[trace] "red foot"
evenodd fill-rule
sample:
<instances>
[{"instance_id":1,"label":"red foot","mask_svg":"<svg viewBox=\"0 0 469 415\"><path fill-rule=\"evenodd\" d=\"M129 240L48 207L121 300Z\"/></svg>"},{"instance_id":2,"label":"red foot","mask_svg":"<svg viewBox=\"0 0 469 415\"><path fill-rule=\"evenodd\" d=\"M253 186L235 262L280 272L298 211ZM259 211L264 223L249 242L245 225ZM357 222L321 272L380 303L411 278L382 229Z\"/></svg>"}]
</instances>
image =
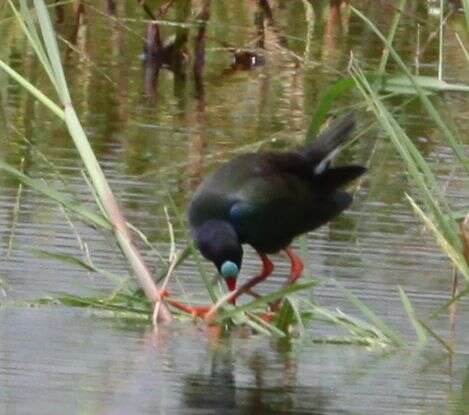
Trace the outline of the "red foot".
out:
<instances>
[{"instance_id":1,"label":"red foot","mask_svg":"<svg viewBox=\"0 0 469 415\"><path fill-rule=\"evenodd\" d=\"M266 312L259 317L266 322L270 323L274 318L275 317L275 313L270 312Z\"/></svg>"},{"instance_id":2,"label":"red foot","mask_svg":"<svg viewBox=\"0 0 469 415\"><path fill-rule=\"evenodd\" d=\"M164 298L169 296L169 291L165 289L159 291L160 298Z\"/></svg>"},{"instance_id":3,"label":"red foot","mask_svg":"<svg viewBox=\"0 0 469 415\"><path fill-rule=\"evenodd\" d=\"M166 302L172 306L182 311L195 317L199 317L203 318L209 311L212 307L204 306L192 307L171 299L166 299Z\"/></svg>"},{"instance_id":4,"label":"red foot","mask_svg":"<svg viewBox=\"0 0 469 415\"><path fill-rule=\"evenodd\" d=\"M204 318L206 314L210 311L211 307L209 306L200 306L196 307L193 307L192 310L192 314L198 317Z\"/></svg>"},{"instance_id":5,"label":"red foot","mask_svg":"<svg viewBox=\"0 0 469 415\"><path fill-rule=\"evenodd\" d=\"M300 278L303 272L304 266L300 257L299 257L293 252L291 248L286 248L285 251L291 262L291 272L290 276L288 280L288 284L292 284L293 283L299 278Z\"/></svg>"},{"instance_id":6,"label":"red foot","mask_svg":"<svg viewBox=\"0 0 469 415\"><path fill-rule=\"evenodd\" d=\"M195 317L199 317L203 318L209 311L212 307L205 306L192 307L172 299L168 298L170 295L169 291L163 289L160 293L160 297L165 299L166 302L172 306L182 311Z\"/></svg>"}]
</instances>

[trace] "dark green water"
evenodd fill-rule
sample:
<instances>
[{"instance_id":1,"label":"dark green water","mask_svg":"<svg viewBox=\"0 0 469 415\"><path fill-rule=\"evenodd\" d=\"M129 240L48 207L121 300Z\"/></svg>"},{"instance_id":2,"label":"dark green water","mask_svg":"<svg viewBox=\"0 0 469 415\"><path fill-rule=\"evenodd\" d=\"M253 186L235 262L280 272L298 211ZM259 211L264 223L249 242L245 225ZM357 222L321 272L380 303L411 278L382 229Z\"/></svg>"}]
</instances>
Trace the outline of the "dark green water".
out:
<instances>
[{"instance_id":1,"label":"dark green water","mask_svg":"<svg viewBox=\"0 0 469 415\"><path fill-rule=\"evenodd\" d=\"M95 265L124 276L128 272L120 254L105 236L66 216L55 204L1 173L0 188L0 301L9 306L0 308L0 415L65 413L102 414L252 414L261 413L338 414L469 414L469 308L466 300L458 309L455 345L456 353L452 359L432 339L423 351L384 351L355 347L312 344L310 335L287 344L240 332L220 339L201 325L175 323L154 336L149 325L104 318L84 310L62 307L23 307L14 303L64 292L85 296L115 285L72 266L34 256L31 247L84 257L84 242ZM66 73L76 108L108 178L130 222L139 227L166 256L170 241L163 209L173 199L182 211L202 175L238 152L263 148L287 148L300 144L322 90L345 75L351 49L363 68L376 69L382 46L357 18L344 9L340 26L323 2L315 2L316 21L308 28L302 1L273 1L273 24L265 22L265 64L251 70L233 70L233 56L225 46L255 46L261 12L253 1L212 1L206 36L205 67L200 83L193 76L195 25L190 26L186 70L180 75L163 68L155 81L139 60L147 24L136 1L117 1L117 20L106 15L103 2L88 2L83 21L78 27L70 4L65 7L65 21L57 25L58 32L76 51L61 43ZM378 130L358 93L351 93L338 100L335 110L355 108L359 120L360 142L340 158L369 166L369 172L358 186L354 206L337 221L307 236L310 272L325 281L313 294L320 305L359 316L329 279L337 279L412 342L414 333L399 299L397 285L403 286L422 318L448 299L452 275L450 263L415 217L403 194L413 189L388 138ZM1 72L0 157L34 177L43 177L56 188L72 191L91 205L93 200L80 172L81 164L65 128L46 110ZM405 96L386 101L446 187L448 198L455 210L467 210L469 203L469 180L416 101L404 105ZM45 76L5 3L0 6L0 57L50 96L55 97ZM422 46L437 26L438 16L429 14L421 1L411 1L394 43L413 70L417 32L415 22L421 23ZM469 84L468 66L454 33L459 33L467 46L461 14L450 16L445 27L444 79ZM468 149L469 102L467 94L445 93L434 99L439 109L453 118ZM195 303L208 301L194 261L188 260L175 273L188 298ZM386 33L394 10L386 2L353 1ZM420 74L437 74L438 50L436 38L429 43L420 61ZM276 257L276 272L262 287L267 292L279 287L289 271L284 259ZM257 272L260 263L250 250L243 267L244 278ZM440 336L448 337L448 318L444 315L431 324ZM178 247L185 245L185 229L175 226ZM318 337L329 333L313 325L309 334ZM162 25L162 35L167 39L176 29ZM154 253L145 251L149 264L156 266ZM178 20L174 11L170 11L166 19ZM194 16L201 2L194 2Z\"/></svg>"}]
</instances>

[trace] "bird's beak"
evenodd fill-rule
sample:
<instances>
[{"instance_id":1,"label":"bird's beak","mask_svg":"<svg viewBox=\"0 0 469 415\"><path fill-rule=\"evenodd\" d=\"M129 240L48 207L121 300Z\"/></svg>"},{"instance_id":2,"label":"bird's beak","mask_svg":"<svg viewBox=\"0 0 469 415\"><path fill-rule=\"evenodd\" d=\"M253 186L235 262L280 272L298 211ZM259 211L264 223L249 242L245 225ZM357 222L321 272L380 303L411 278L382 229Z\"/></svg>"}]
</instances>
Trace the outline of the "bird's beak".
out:
<instances>
[{"instance_id":1,"label":"bird's beak","mask_svg":"<svg viewBox=\"0 0 469 415\"><path fill-rule=\"evenodd\" d=\"M227 285L230 292L232 292L236 290L237 282L237 278L235 277L226 277L225 280ZM228 301L235 306L236 302L234 298Z\"/></svg>"},{"instance_id":2,"label":"bird's beak","mask_svg":"<svg viewBox=\"0 0 469 415\"><path fill-rule=\"evenodd\" d=\"M236 290L237 282L237 278L235 277L226 277L225 280L228 288L230 292Z\"/></svg>"}]
</instances>

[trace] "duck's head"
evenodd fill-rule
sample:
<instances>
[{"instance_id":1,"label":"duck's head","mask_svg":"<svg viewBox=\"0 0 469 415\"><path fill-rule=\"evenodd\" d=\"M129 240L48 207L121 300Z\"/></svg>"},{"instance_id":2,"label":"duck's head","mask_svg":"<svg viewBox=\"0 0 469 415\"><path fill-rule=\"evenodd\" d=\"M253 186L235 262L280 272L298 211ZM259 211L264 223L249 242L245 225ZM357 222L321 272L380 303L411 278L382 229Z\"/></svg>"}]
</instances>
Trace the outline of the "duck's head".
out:
<instances>
[{"instance_id":1,"label":"duck's head","mask_svg":"<svg viewBox=\"0 0 469 415\"><path fill-rule=\"evenodd\" d=\"M238 236L234 228L229 222L221 220L210 220L197 227L194 231L194 238L196 245L204 257L213 262L217 268L220 277L224 279L230 292L235 290L237 285L237 278L240 272L241 268L243 253L242 245L240 244Z\"/></svg>"}]
</instances>

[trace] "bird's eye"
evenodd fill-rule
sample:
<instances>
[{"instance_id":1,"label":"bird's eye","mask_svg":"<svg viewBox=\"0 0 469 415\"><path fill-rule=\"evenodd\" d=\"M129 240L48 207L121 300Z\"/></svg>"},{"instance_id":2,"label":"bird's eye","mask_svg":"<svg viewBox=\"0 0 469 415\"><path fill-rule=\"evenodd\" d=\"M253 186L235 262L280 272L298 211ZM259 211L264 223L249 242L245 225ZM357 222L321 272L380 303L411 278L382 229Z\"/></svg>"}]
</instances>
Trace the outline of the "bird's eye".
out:
<instances>
[{"instance_id":1,"label":"bird's eye","mask_svg":"<svg viewBox=\"0 0 469 415\"><path fill-rule=\"evenodd\" d=\"M220 271L221 271L221 275L225 278L232 277L237 277L239 273L239 269L237 265L234 262L230 261L225 261L222 265Z\"/></svg>"}]
</instances>

